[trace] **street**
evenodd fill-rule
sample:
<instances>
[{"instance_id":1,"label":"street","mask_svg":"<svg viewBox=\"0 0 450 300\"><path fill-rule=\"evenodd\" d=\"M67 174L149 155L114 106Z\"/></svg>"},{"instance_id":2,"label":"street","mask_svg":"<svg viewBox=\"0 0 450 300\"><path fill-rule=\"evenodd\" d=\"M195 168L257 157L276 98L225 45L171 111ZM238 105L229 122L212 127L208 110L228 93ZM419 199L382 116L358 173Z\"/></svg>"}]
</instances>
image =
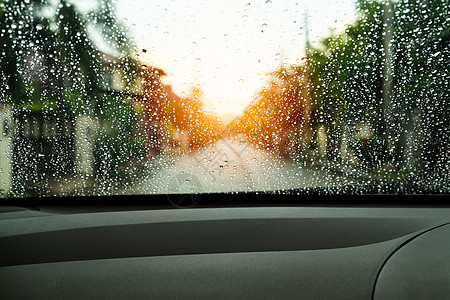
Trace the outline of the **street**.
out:
<instances>
[{"instance_id":1,"label":"street","mask_svg":"<svg viewBox=\"0 0 450 300\"><path fill-rule=\"evenodd\" d=\"M179 193L207 193L230 192L271 191L299 188L327 186L341 184L354 183L352 179L341 177L333 173L307 168L275 156L268 151L257 149L239 138L232 139L224 139L202 151L182 156L178 156L173 158L162 156L154 160L149 168L148 175L136 184L118 192L120 194L156 194Z\"/></svg>"}]
</instances>

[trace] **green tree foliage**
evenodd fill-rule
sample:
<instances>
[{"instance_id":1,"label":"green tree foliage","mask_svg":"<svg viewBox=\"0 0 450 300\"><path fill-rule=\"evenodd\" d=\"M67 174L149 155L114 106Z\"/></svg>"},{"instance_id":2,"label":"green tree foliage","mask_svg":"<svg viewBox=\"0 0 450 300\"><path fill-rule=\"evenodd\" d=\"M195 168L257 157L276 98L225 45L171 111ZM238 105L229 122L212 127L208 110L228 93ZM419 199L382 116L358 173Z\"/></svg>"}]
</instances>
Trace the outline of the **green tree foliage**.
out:
<instances>
[{"instance_id":1,"label":"green tree foliage","mask_svg":"<svg viewBox=\"0 0 450 300\"><path fill-rule=\"evenodd\" d=\"M395 129L401 131L405 125L414 124L420 129L417 139L417 143L421 151L422 164L425 169L435 170L437 161L443 153L447 152L448 160L448 145L450 141L450 13L448 7L448 1L443 0L413 1L401 0L396 4L394 28L395 70L393 94L395 98L391 112L396 116L397 125Z\"/></svg>"},{"instance_id":2,"label":"green tree foliage","mask_svg":"<svg viewBox=\"0 0 450 300\"><path fill-rule=\"evenodd\" d=\"M124 28L116 18L114 8L110 2L97 0L90 11L86 11L74 1L61 0L55 1L29 0L30 1L12 0L0 2L2 10L0 14L0 75L2 79L0 88L5 94L1 101L7 101L14 104L24 104L37 101L32 95L37 88L42 101L50 99L58 101L60 107L66 104L63 97L66 91L77 94L80 106L87 106L92 111L94 103L93 99L98 98L104 81L101 58L101 54L96 44L95 37L92 33L99 32L103 34L112 51L130 57L132 43L128 39Z\"/></svg>"},{"instance_id":3,"label":"green tree foliage","mask_svg":"<svg viewBox=\"0 0 450 300\"><path fill-rule=\"evenodd\" d=\"M360 2L358 11L362 14L355 23L348 26L344 33L331 36L322 41L323 49L312 49L311 59L313 84L318 123L331 124L341 117L346 121L359 122L377 119L372 112L377 110L381 101L383 58L382 30L383 26L382 11L382 5L376 2Z\"/></svg>"},{"instance_id":4,"label":"green tree foliage","mask_svg":"<svg viewBox=\"0 0 450 300\"><path fill-rule=\"evenodd\" d=\"M373 152L377 149L382 152L389 148L396 149L394 156L404 155L405 132L420 129L423 136L438 135L443 139L448 140L449 126L444 123L448 118L449 105L450 59L449 37L450 19L448 4L445 0L429 0L413 1L403 0L392 3L393 16L391 45L393 74L390 101L385 111L384 107L383 88L385 74L384 68L386 56L384 45L386 28L385 1L361 0L357 2L358 19L347 27L342 34L332 34L321 42L321 46L311 50L311 66L313 114L314 123L326 124L331 128L345 124L352 127L359 123L366 122L372 124L375 139L380 142L380 137L388 135L389 143L384 142L384 150L380 150L379 143L367 153ZM412 117L417 115L420 120L418 128L412 128ZM426 148L429 141L422 139L419 143ZM382 160L389 157L379 154L375 159Z\"/></svg>"},{"instance_id":5,"label":"green tree foliage","mask_svg":"<svg viewBox=\"0 0 450 300\"><path fill-rule=\"evenodd\" d=\"M63 165L71 151L66 147L67 142L63 137L64 128L68 126L75 114L87 114L99 117L103 127L99 132L97 148L102 149L111 154L110 161L114 161L111 171L117 171L119 163L123 163L128 152L137 153L143 151L138 146L144 143L133 136L133 128L137 120L129 99L122 95L105 95L104 89L111 89L106 84L107 79L111 78L112 72L118 72L123 81L125 91L129 93L134 90L137 74L137 66L132 57L133 46L126 29L117 18L114 5L111 0L92 0L88 5L72 0L57 0L53 1L35 0L0 0L0 105L10 104L16 110L48 111L45 115L56 119L56 133L58 145L54 147L59 154L55 155L54 165ZM106 61L100 48L101 44L104 51L117 57L117 62Z\"/></svg>"}]
</instances>

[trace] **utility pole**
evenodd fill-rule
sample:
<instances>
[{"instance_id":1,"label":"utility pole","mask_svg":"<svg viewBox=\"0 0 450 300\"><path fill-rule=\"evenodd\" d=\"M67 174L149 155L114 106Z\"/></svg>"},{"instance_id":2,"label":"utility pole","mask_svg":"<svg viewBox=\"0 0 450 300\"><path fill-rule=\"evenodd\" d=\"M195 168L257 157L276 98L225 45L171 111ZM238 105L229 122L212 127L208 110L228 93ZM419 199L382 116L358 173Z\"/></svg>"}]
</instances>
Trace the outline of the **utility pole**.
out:
<instances>
[{"instance_id":1,"label":"utility pole","mask_svg":"<svg viewBox=\"0 0 450 300\"><path fill-rule=\"evenodd\" d=\"M309 49L310 45L309 36L309 28L308 15L308 11L309 10L305 9L304 14L304 20L305 38L305 55L308 60L310 57L310 53Z\"/></svg>"},{"instance_id":2,"label":"utility pole","mask_svg":"<svg viewBox=\"0 0 450 300\"><path fill-rule=\"evenodd\" d=\"M318 132L319 128L314 124L318 121L317 118L317 113L316 115L316 119L313 120L311 117L311 109L313 100L311 90L312 81L311 76L311 54L310 47L309 26L308 11L309 10L305 9L304 14L304 18L305 50L305 80L304 97L307 98L303 100L304 109L303 113L304 117L303 123L306 129L303 134L302 137L308 141L307 143L310 144L315 135L314 136L314 131ZM319 143L319 141L317 140L314 142ZM325 153L322 154L325 155Z\"/></svg>"},{"instance_id":3,"label":"utility pole","mask_svg":"<svg viewBox=\"0 0 450 300\"><path fill-rule=\"evenodd\" d=\"M393 8L391 0L385 0L383 7L383 20L384 28L383 35L384 33L383 44L384 51L383 66L383 79L382 102L382 107L381 112L382 116L382 133L384 141L384 146L388 153L392 152L392 147L391 143L392 137L391 138L392 131L390 127L393 122L391 112L390 113L392 90L393 71L392 50L392 44L391 42L393 34Z\"/></svg>"}]
</instances>

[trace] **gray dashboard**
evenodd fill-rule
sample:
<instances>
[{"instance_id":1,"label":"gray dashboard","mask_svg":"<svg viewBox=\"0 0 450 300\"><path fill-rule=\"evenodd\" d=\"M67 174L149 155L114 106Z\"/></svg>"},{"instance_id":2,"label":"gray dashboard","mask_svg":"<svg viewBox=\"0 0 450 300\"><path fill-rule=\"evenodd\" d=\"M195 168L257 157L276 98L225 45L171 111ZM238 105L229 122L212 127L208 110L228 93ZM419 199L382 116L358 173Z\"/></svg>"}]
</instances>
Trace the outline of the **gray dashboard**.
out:
<instances>
[{"instance_id":1,"label":"gray dashboard","mask_svg":"<svg viewBox=\"0 0 450 300\"><path fill-rule=\"evenodd\" d=\"M449 295L450 277L450 208L300 207L254 207L250 208L216 208L76 213L62 213L56 210L36 211L3 208L0 219L0 295L2 299L54 298L77 299L81 298L184 299L246 299L250 298L273 299L386 299L389 294L394 299L419 299L424 295L437 299Z\"/></svg>"}]
</instances>

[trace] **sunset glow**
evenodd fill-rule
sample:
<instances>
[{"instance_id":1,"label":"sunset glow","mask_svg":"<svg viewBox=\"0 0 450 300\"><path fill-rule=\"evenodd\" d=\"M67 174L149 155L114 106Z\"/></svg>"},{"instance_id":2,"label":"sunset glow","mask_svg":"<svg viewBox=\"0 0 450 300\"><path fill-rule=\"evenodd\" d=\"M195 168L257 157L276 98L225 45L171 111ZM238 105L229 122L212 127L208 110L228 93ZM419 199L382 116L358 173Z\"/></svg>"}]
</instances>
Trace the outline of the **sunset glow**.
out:
<instances>
[{"instance_id":1,"label":"sunset glow","mask_svg":"<svg viewBox=\"0 0 450 300\"><path fill-rule=\"evenodd\" d=\"M199 86L203 91L205 108L220 114L239 114L250 102L259 88L266 84L266 74L283 64L297 64L304 55L305 41L305 11L309 11L309 37L312 42L317 41L329 32L330 28L342 29L340 26L354 17L354 3L350 0L337 4L332 1L306 1L302 2L288 1L173 1L167 2L142 0L133 2L134 9L130 8L130 1L118 0L117 5L118 15L129 28L137 46L140 59L164 70L167 74L164 82L172 86L174 91L182 97L188 95L193 86Z\"/></svg>"}]
</instances>

